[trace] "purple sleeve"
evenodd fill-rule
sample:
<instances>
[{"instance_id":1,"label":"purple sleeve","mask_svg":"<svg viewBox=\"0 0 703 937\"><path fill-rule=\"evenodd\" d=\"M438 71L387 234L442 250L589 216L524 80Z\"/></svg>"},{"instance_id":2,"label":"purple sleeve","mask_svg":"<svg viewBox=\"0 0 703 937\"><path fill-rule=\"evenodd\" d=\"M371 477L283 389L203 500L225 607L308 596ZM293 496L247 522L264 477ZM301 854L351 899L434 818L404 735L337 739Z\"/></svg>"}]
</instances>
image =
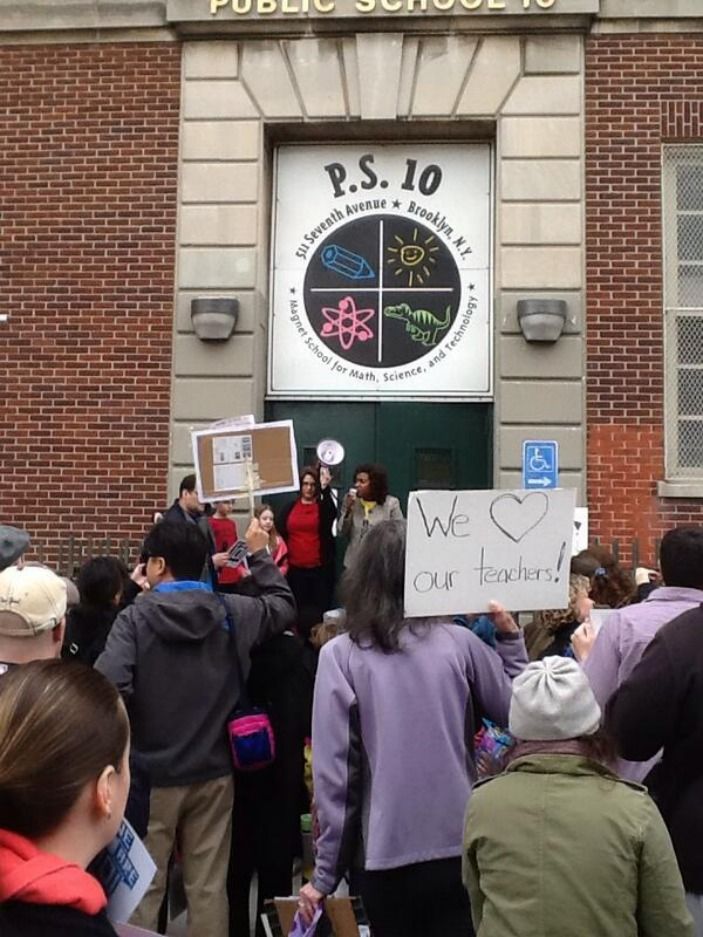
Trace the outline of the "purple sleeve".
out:
<instances>
[{"instance_id":1,"label":"purple sleeve","mask_svg":"<svg viewBox=\"0 0 703 937\"><path fill-rule=\"evenodd\" d=\"M512 688L512 679L526 667L528 660L522 632L504 637L497 636L495 652L469 631L468 636L471 641L470 649L472 673L469 674L472 692L487 717L498 725L504 727L508 726L508 717Z\"/></svg>"},{"instance_id":2,"label":"purple sleeve","mask_svg":"<svg viewBox=\"0 0 703 937\"><path fill-rule=\"evenodd\" d=\"M359 815L360 801L360 768L361 749L358 728L358 714L355 694L340 663L340 653L345 643L335 639L323 647L320 654L314 694L312 728L314 795L318 816L320 832L316 845L317 851L312 885L325 895L333 892L350 860L347 849Z\"/></svg>"},{"instance_id":3,"label":"purple sleeve","mask_svg":"<svg viewBox=\"0 0 703 937\"><path fill-rule=\"evenodd\" d=\"M603 708L618 687L618 676L620 660L618 636L620 619L619 613L614 613L601 627L590 653L582 667L589 680L592 690L600 707Z\"/></svg>"}]
</instances>

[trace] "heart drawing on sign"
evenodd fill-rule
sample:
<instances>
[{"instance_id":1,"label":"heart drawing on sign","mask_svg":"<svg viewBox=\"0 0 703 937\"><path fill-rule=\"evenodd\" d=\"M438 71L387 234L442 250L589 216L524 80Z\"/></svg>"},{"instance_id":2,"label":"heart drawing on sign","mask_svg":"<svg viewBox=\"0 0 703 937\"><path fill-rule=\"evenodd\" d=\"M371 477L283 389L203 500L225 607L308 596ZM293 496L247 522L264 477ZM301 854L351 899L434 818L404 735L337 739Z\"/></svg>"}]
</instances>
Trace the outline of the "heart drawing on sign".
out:
<instances>
[{"instance_id":1,"label":"heart drawing on sign","mask_svg":"<svg viewBox=\"0 0 703 937\"><path fill-rule=\"evenodd\" d=\"M506 493L495 498L491 504L489 513L495 525L508 537L517 544L531 531L539 525L548 512L549 504L547 495L543 492L531 492L521 497L513 493Z\"/></svg>"}]
</instances>

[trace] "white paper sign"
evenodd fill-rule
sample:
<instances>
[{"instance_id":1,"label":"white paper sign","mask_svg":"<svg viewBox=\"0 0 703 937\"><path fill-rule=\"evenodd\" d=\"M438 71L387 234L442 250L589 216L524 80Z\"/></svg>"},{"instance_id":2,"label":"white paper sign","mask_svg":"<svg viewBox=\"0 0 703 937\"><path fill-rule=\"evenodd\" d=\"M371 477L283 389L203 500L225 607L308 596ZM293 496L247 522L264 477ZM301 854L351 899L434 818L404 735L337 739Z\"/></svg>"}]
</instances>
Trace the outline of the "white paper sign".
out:
<instances>
[{"instance_id":1,"label":"white paper sign","mask_svg":"<svg viewBox=\"0 0 703 937\"><path fill-rule=\"evenodd\" d=\"M576 493L574 489L555 489L546 491L423 491L411 493L409 498L405 590L405 614L410 617L428 616L486 611L490 600L496 599L511 611L563 608L568 604L569 565Z\"/></svg>"},{"instance_id":2,"label":"white paper sign","mask_svg":"<svg viewBox=\"0 0 703 937\"><path fill-rule=\"evenodd\" d=\"M588 548L589 544L588 529L588 508L582 507L576 507L574 515L574 528L573 537L572 554L575 555Z\"/></svg>"},{"instance_id":3,"label":"white paper sign","mask_svg":"<svg viewBox=\"0 0 703 937\"><path fill-rule=\"evenodd\" d=\"M107 915L112 922L127 922L142 899L155 874L156 867L144 845L128 821L123 820L116 836L101 855L96 872L108 898Z\"/></svg>"},{"instance_id":4,"label":"white paper sign","mask_svg":"<svg viewBox=\"0 0 703 937\"><path fill-rule=\"evenodd\" d=\"M402 144L281 146L277 153L273 264L273 292L270 337L269 395L273 397L382 398L492 398L491 304L491 153L488 144Z\"/></svg>"}]
</instances>

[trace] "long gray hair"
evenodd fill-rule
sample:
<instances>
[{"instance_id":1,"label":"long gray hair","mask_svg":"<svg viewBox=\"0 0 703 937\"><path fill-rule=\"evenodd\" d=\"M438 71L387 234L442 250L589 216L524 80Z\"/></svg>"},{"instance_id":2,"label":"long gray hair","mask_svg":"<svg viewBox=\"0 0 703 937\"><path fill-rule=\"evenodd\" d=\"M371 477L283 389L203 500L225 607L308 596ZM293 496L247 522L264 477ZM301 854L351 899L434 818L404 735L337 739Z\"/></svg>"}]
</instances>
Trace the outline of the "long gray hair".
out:
<instances>
[{"instance_id":1,"label":"long gray hair","mask_svg":"<svg viewBox=\"0 0 703 937\"><path fill-rule=\"evenodd\" d=\"M399 650L399 634L409 623L404 618L403 612L405 560L406 525L404 520L386 520L371 527L361 542L353 563L344 574L341 586L341 593L345 611L345 627L353 642L368 647L380 647L385 653Z\"/></svg>"}]
</instances>

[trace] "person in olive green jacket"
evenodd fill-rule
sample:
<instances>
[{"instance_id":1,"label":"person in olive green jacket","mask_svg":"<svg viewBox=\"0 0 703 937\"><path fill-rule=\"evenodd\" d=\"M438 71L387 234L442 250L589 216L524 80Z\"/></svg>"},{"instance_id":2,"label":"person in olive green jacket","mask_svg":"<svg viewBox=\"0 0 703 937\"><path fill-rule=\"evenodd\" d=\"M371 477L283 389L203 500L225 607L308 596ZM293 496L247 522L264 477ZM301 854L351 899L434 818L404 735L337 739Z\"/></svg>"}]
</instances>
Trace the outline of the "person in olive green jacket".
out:
<instances>
[{"instance_id":1,"label":"person in olive green jacket","mask_svg":"<svg viewBox=\"0 0 703 937\"><path fill-rule=\"evenodd\" d=\"M585 676L573 659L549 657L529 665L514 681L509 720L510 730L520 743L506 772L475 787L469 804L465 824L463 870L477 937L674 937L694 937L694 927L685 903L681 879L667 829L644 787L619 779L600 761L605 748L599 729L601 713Z\"/></svg>"}]
</instances>

